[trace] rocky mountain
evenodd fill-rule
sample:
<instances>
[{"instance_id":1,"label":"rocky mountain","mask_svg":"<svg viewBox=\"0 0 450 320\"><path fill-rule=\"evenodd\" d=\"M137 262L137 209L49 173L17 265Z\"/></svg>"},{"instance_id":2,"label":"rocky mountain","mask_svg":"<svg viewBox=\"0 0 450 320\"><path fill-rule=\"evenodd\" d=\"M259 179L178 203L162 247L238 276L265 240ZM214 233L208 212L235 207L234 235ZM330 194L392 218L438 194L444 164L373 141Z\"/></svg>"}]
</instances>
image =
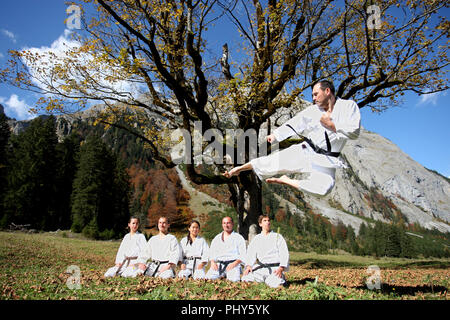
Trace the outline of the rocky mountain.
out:
<instances>
[{"instance_id":1,"label":"rocky mountain","mask_svg":"<svg viewBox=\"0 0 450 320\"><path fill-rule=\"evenodd\" d=\"M348 140L341 157L346 161L347 169L337 169L335 186L329 194L322 197L306 193L302 196L315 212L327 217L336 226L340 221L346 225L351 225L357 233L362 222L370 223L376 220L386 222L400 220L405 223L412 224L416 223L427 229L437 229L442 232L450 232L450 184L449 180L435 172L429 170L415 161L392 142L380 135L361 128L360 137L356 140ZM306 101L297 101L288 109L281 109L271 118L272 122L276 126L280 125L292 117L306 105L311 104ZM280 198L282 206L288 206L291 211L301 215L303 214L296 206L284 199Z\"/></svg>"},{"instance_id":2,"label":"rocky mountain","mask_svg":"<svg viewBox=\"0 0 450 320\"><path fill-rule=\"evenodd\" d=\"M437 229L442 232L450 232L450 183L442 176L425 168L406 154L397 146L382 136L363 129L358 139L348 141L343 151L343 156L348 165L348 169L338 169L336 175L336 185L330 194L322 198L306 195L307 201L321 213L333 221L341 220L345 224L349 224L358 229L360 224L368 218L376 220L388 221L399 218L410 224L416 223L428 229Z\"/></svg>"},{"instance_id":3,"label":"rocky mountain","mask_svg":"<svg viewBox=\"0 0 450 320\"><path fill-rule=\"evenodd\" d=\"M347 164L347 169L338 169L336 175L336 184L331 193L323 197L319 197L306 193L302 195L314 212L325 216L334 224L341 222L347 225L351 225L357 233L362 222L370 223L376 220L388 221L399 221L410 224L417 224L428 229L437 229L442 232L450 232L450 183L445 177L427 169L412 159L393 143L379 135L362 129L358 140L348 140L343 152L343 158ZM77 117L61 116L57 117L57 127L58 135L61 139L70 132L74 120L87 117L78 115ZM300 106L293 108L279 112L272 120L275 125L282 123L292 116ZM184 186L193 198L197 196L214 201L199 191L194 192L181 171L177 169ZM302 211L293 204L279 195L275 195L280 201L281 206L288 206L291 212L302 215ZM27 122L10 120L9 124L13 132L17 133L27 126Z\"/></svg>"}]
</instances>

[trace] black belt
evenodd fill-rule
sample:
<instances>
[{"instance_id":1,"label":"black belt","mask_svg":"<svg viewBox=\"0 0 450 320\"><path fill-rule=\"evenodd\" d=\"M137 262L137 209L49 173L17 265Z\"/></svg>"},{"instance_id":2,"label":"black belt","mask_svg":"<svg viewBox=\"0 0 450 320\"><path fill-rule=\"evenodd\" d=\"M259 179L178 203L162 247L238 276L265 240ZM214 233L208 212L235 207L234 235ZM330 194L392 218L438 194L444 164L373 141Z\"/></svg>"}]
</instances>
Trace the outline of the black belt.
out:
<instances>
[{"instance_id":1,"label":"black belt","mask_svg":"<svg viewBox=\"0 0 450 320\"><path fill-rule=\"evenodd\" d=\"M226 261L218 261L219 265L219 275L222 275L226 270L227 266L231 263L235 262L237 260L230 260Z\"/></svg>"},{"instance_id":2,"label":"black belt","mask_svg":"<svg viewBox=\"0 0 450 320\"><path fill-rule=\"evenodd\" d=\"M196 256L192 256L190 257L184 257L184 259L190 260L201 259L201 257Z\"/></svg>"},{"instance_id":3,"label":"black belt","mask_svg":"<svg viewBox=\"0 0 450 320\"><path fill-rule=\"evenodd\" d=\"M341 152L332 152L331 149L331 144L327 133L325 130L325 137L327 146L327 150L325 150L315 145L309 138L302 136L296 132L296 131L291 125L287 124L285 125L287 126L293 130L298 136L303 138L305 142L307 142L316 153L323 154L328 156L339 157L340 153Z\"/></svg>"},{"instance_id":4,"label":"black belt","mask_svg":"<svg viewBox=\"0 0 450 320\"><path fill-rule=\"evenodd\" d=\"M126 267L128 267L129 264L131 260L134 260L138 258L137 256L133 256L129 257L125 256L125 257L122 262L122 263L117 270L115 274L117 276L121 270L125 263L127 263Z\"/></svg>"},{"instance_id":5,"label":"black belt","mask_svg":"<svg viewBox=\"0 0 450 320\"><path fill-rule=\"evenodd\" d=\"M266 264L259 262L258 261L258 266L251 271L255 271L262 268L268 268L269 270L269 274L273 273L272 272L271 268L274 267L280 266L280 263L274 263Z\"/></svg>"},{"instance_id":6,"label":"black belt","mask_svg":"<svg viewBox=\"0 0 450 320\"><path fill-rule=\"evenodd\" d=\"M152 263L156 264L156 267L152 274L149 276L155 276L161 264L169 263L168 259L167 261L152 260ZM147 269L148 270L150 265L149 265L144 273L145 274L147 273Z\"/></svg>"},{"instance_id":7,"label":"black belt","mask_svg":"<svg viewBox=\"0 0 450 320\"><path fill-rule=\"evenodd\" d=\"M201 259L201 257L196 256L192 256L190 257L184 257L184 259L190 260L194 260L193 267L193 272L195 272L196 261L199 259Z\"/></svg>"}]
</instances>

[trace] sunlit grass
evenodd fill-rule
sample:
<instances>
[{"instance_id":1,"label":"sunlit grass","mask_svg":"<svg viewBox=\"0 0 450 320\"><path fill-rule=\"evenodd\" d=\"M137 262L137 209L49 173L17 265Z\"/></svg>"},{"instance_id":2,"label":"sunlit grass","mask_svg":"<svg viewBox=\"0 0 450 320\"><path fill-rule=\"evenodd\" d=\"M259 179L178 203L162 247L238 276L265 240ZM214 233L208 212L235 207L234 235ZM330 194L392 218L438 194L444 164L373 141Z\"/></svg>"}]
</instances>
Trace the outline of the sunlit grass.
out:
<instances>
[{"instance_id":1,"label":"sunlit grass","mask_svg":"<svg viewBox=\"0 0 450 320\"><path fill-rule=\"evenodd\" d=\"M413 260L403 259L360 257L342 254L336 255L320 255L313 253L305 253L291 252L291 267L287 275L288 285L282 288L272 289L263 284L247 283L233 283L223 280L218 281L170 279L166 280L145 277L131 278L104 278L103 273L112 266L120 241L96 241L74 237L69 233L52 234L48 233L33 234L0 232L0 285L1 299L137 299L170 300L254 299L259 300L282 299L296 300L303 299L448 299L449 259L432 260L418 259ZM369 290L366 285L368 276L367 265L379 265L382 285L381 290ZM74 273L67 273L69 266L78 266L80 273L80 289L71 289L76 282L70 281L76 278Z\"/></svg>"}]
</instances>

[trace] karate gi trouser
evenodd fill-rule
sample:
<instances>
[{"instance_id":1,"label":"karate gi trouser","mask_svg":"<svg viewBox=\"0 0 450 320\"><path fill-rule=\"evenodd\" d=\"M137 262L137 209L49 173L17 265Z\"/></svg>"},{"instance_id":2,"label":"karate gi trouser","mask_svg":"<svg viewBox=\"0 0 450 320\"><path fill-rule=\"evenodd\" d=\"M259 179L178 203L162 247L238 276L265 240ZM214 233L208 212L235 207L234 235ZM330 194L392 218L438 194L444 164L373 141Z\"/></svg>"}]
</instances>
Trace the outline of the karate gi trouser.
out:
<instances>
[{"instance_id":1,"label":"karate gi trouser","mask_svg":"<svg viewBox=\"0 0 450 320\"><path fill-rule=\"evenodd\" d=\"M197 269L193 272L195 273L191 272L194 270L187 268L183 270L180 270L178 273L178 277L188 279L191 275L194 280L201 279L205 279L206 276L205 273L204 269L200 269L200 270L196 268ZM192 275L193 273L193 277Z\"/></svg>"},{"instance_id":2,"label":"karate gi trouser","mask_svg":"<svg viewBox=\"0 0 450 320\"><path fill-rule=\"evenodd\" d=\"M119 267L115 266L108 269L104 275L104 277L113 277L117 275L117 276L128 277L132 277L138 268L136 266L132 265L129 266L120 268L122 269L120 270L118 274L117 271Z\"/></svg>"},{"instance_id":3,"label":"karate gi trouser","mask_svg":"<svg viewBox=\"0 0 450 320\"><path fill-rule=\"evenodd\" d=\"M137 273L138 275L138 270L140 270L137 265L132 265L134 266L129 266L123 270L123 272L121 274L122 277L136 277Z\"/></svg>"},{"instance_id":4,"label":"karate gi trouser","mask_svg":"<svg viewBox=\"0 0 450 320\"><path fill-rule=\"evenodd\" d=\"M220 270L213 270L211 267L208 271L206 275L206 279L213 280L219 279L220 278L225 275L227 280L234 282L236 282L240 281L241 269L240 265L236 266L236 267L229 271L224 271L221 275L219 271Z\"/></svg>"},{"instance_id":5,"label":"karate gi trouser","mask_svg":"<svg viewBox=\"0 0 450 320\"><path fill-rule=\"evenodd\" d=\"M269 272L269 268L261 268L252 272L251 272L246 275L242 277L242 281L247 282L263 282L267 285L273 288L275 288L285 283L284 274L281 278L274 274L274 271L279 267L270 267L270 271Z\"/></svg>"},{"instance_id":6,"label":"karate gi trouser","mask_svg":"<svg viewBox=\"0 0 450 320\"><path fill-rule=\"evenodd\" d=\"M157 277L164 279L174 278L175 276L174 271L172 269L168 269L170 270L167 270L163 272L156 272L158 273L154 276Z\"/></svg>"},{"instance_id":7,"label":"karate gi trouser","mask_svg":"<svg viewBox=\"0 0 450 320\"><path fill-rule=\"evenodd\" d=\"M105 272L104 277L112 277L116 276L117 271L119 267L115 266L110 268Z\"/></svg>"},{"instance_id":8,"label":"karate gi trouser","mask_svg":"<svg viewBox=\"0 0 450 320\"><path fill-rule=\"evenodd\" d=\"M144 271L140 269L137 267L130 267L130 266L126 268L126 269L122 274L123 277L136 277L136 276L144 274ZM163 272L158 271L154 276L154 277L158 277L163 279L174 278L175 276L174 272L173 272L172 268ZM159 269L163 267L163 266L167 264L160 264Z\"/></svg>"},{"instance_id":9,"label":"karate gi trouser","mask_svg":"<svg viewBox=\"0 0 450 320\"><path fill-rule=\"evenodd\" d=\"M154 276L154 277L158 277L164 279L174 278L175 276L173 269L171 268L162 272L160 270L168 264L169 263L162 263L164 264L160 264L158 270L155 275Z\"/></svg>"},{"instance_id":10,"label":"karate gi trouser","mask_svg":"<svg viewBox=\"0 0 450 320\"><path fill-rule=\"evenodd\" d=\"M291 145L290 147L263 157L256 158L250 161L254 172L262 180L279 174L300 173L308 173L307 178L298 181L298 189L300 189L314 194L325 195L333 188L335 180L335 168L328 168L317 165L313 158L317 156L313 150L306 146L306 143Z\"/></svg>"}]
</instances>

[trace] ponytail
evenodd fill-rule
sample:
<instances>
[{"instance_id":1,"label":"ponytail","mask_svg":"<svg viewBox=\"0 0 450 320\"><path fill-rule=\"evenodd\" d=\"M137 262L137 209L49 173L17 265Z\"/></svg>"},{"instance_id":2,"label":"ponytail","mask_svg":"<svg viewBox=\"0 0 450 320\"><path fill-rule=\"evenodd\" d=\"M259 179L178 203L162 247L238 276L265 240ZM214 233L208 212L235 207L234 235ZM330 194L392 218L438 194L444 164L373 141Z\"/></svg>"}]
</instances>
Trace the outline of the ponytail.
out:
<instances>
[{"instance_id":1,"label":"ponytail","mask_svg":"<svg viewBox=\"0 0 450 320\"><path fill-rule=\"evenodd\" d=\"M187 239L187 243L188 245L192 245L193 242L191 236L190 237L190 232L188 229Z\"/></svg>"},{"instance_id":2,"label":"ponytail","mask_svg":"<svg viewBox=\"0 0 450 320\"><path fill-rule=\"evenodd\" d=\"M192 244L193 242L191 237L189 229L188 228L187 240L187 244L193 245ZM197 220L193 220L189 223L189 227L194 223L198 224L199 228L200 228L200 224Z\"/></svg>"}]
</instances>

